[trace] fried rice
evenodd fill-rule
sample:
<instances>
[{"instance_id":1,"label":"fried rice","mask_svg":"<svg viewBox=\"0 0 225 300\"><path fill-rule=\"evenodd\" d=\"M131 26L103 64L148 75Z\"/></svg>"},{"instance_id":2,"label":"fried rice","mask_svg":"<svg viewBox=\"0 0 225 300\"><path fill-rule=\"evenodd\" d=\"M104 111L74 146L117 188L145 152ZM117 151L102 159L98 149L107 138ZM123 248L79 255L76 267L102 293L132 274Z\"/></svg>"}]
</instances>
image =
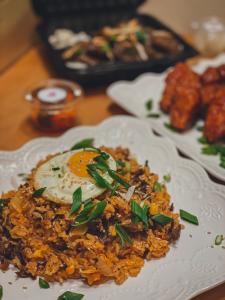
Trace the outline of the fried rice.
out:
<instances>
[{"instance_id":1,"label":"fried rice","mask_svg":"<svg viewBox=\"0 0 225 300\"><path fill-rule=\"evenodd\" d=\"M16 266L18 276L35 278L39 276L50 282L62 282L69 279L82 279L89 285L104 283L109 280L114 280L117 284L121 284L130 276L137 276L144 264L145 260L164 257L169 250L169 246L179 238L181 227L178 214L173 212L173 205L170 201L170 197L164 183L159 191L155 191L154 187L159 177L150 171L147 161L144 166L139 165L137 161L130 153L128 149L101 147L106 151L116 160L121 160L129 164L129 168L120 176L135 188L132 199L141 205L148 204L149 215L163 214L172 218L172 222L165 225L161 225L149 219L149 225L147 229L142 222L133 222L130 203L122 195L127 192L121 185L116 194L112 196L110 190L94 199L94 203L105 200L107 205L102 215L88 223L77 227L72 226L75 218L83 208L84 203L77 213L71 214L69 205L59 204L49 201L42 197L33 197L34 188L33 184L36 168L52 157L51 155L41 162L32 171L25 183L20 185L18 189L3 194L4 204L0 214L1 221L0 230L0 251L1 269L6 270L10 264ZM116 221L120 223L133 242L122 245L115 228Z\"/></svg>"}]
</instances>

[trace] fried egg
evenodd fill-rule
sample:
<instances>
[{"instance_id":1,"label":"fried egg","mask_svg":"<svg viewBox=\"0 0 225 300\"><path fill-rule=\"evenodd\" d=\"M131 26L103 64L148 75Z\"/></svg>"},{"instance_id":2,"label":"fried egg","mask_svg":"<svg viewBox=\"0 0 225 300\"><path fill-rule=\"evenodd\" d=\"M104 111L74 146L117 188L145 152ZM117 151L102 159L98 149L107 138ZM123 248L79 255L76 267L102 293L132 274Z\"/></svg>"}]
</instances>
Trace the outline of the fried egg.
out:
<instances>
[{"instance_id":1,"label":"fried egg","mask_svg":"<svg viewBox=\"0 0 225 300\"><path fill-rule=\"evenodd\" d=\"M105 189L98 187L92 177L87 173L87 165L93 163L94 158L100 154L91 148L87 149L70 151L55 156L38 167L34 175L34 186L36 190L44 187L46 188L43 194L43 196L49 200L59 203L71 204L73 201L73 193L77 188L81 187L82 193L82 201L87 199L96 197L103 193ZM108 167L116 172L116 162L110 154L107 161ZM100 175L111 184L113 180L106 172Z\"/></svg>"}]
</instances>

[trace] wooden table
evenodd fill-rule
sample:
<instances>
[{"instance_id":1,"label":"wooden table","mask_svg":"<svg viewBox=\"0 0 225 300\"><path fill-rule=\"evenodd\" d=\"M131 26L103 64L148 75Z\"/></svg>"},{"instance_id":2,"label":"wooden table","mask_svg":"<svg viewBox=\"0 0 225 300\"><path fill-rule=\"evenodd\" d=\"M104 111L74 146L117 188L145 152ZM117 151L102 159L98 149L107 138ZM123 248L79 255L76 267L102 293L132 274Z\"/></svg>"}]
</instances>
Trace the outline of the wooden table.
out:
<instances>
[{"instance_id":1,"label":"wooden table","mask_svg":"<svg viewBox=\"0 0 225 300\"><path fill-rule=\"evenodd\" d=\"M16 149L28 141L36 137L45 136L46 134L34 128L29 120L29 105L24 99L24 93L28 87L42 80L50 77L54 77L54 74L46 60L43 47L39 45L32 48L7 70L0 76L0 150L12 150ZM77 125L86 125L97 124L106 118L115 114L126 114L123 110L114 104L112 102L110 98L106 96L104 88L99 90L87 91L85 99L77 103ZM194 298L196 300L225 300L225 284L223 284L201 295Z\"/></svg>"}]
</instances>

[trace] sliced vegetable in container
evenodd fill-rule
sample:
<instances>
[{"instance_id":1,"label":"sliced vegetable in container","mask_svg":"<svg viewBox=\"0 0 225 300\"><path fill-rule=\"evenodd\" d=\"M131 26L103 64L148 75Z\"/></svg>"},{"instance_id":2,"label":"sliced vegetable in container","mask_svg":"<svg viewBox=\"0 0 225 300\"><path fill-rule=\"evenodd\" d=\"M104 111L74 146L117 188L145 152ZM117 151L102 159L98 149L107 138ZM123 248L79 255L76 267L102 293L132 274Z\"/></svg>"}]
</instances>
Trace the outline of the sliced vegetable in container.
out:
<instances>
[{"instance_id":1,"label":"sliced vegetable in container","mask_svg":"<svg viewBox=\"0 0 225 300\"><path fill-rule=\"evenodd\" d=\"M41 188L37 190L35 190L32 194L33 197L38 197L42 196L42 195L46 189L46 187L42 187L44 188Z\"/></svg>"},{"instance_id":2,"label":"sliced vegetable in container","mask_svg":"<svg viewBox=\"0 0 225 300\"><path fill-rule=\"evenodd\" d=\"M56 299L59 300L80 300L85 296L82 294L80 294L69 291L67 291L65 292Z\"/></svg>"}]
</instances>

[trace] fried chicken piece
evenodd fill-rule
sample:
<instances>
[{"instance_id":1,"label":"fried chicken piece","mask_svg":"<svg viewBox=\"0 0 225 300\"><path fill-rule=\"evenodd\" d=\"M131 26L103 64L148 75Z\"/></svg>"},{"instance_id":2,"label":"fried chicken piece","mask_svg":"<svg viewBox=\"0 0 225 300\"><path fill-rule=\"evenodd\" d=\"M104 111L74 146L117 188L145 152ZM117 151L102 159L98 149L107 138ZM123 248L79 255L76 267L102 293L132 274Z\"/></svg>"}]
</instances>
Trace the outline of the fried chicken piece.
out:
<instances>
[{"instance_id":1,"label":"fried chicken piece","mask_svg":"<svg viewBox=\"0 0 225 300\"><path fill-rule=\"evenodd\" d=\"M204 135L208 140L210 142L214 142L225 136L225 88L223 92L222 93L222 89L220 92L222 97L217 97L209 107L206 117L205 122L204 131Z\"/></svg>"},{"instance_id":2,"label":"fried chicken piece","mask_svg":"<svg viewBox=\"0 0 225 300\"><path fill-rule=\"evenodd\" d=\"M224 81L225 81L225 64L222 65L218 67L221 80Z\"/></svg>"},{"instance_id":3,"label":"fried chicken piece","mask_svg":"<svg viewBox=\"0 0 225 300\"><path fill-rule=\"evenodd\" d=\"M218 92L221 87L221 85L216 83L211 83L202 87L201 92L201 101L203 110L206 111L209 106L215 98L216 93Z\"/></svg>"},{"instance_id":4,"label":"fried chicken piece","mask_svg":"<svg viewBox=\"0 0 225 300\"><path fill-rule=\"evenodd\" d=\"M192 89L199 89L201 85L200 79L198 75L194 72L184 63L178 63L174 68L167 76L166 80L166 84L162 97L160 104L161 109L165 112L168 113L173 105L174 100L175 102L176 94L176 90L178 86L187 87L185 88Z\"/></svg>"},{"instance_id":5,"label":"fried chicken piece","mask_svg":"<svg viewBox=\"0 0 225 300\"><path fill-rule=\"evenodd\" d=\"M197 89L198 90L199 89L201 85L199 76L194 72L184 63L178 63L173 69L167 76L166 80L166 84L162 97L160 104L161 109L165 112L168 113L170 110L172 106L175 99L177 86L181 86L189 88Z\"/></svg>"},{"instance_id":6,"label":"fried chicken piece","mask_svg":"<svg viewBox=\"0 0 225 300\"><path fill-rule=\"evenodd\" d=\"M222 65L218 67L208 67L202 75L201 78L203 84L221 83L225 82L225 64Z\"/></svg>"},{"instance_id":7,"label":"fried chicken piece","mask_svg":"<svg viewBox=\"0 0 225 300\"><path fill-rule=\"evenodd\" d=\"M183 131L189 129L193 124L196 120L198 113L200 105L200 103L199 90L197 89L192 88L188 88L184 86L180 86L176 88L176 94L174 102L171 109L170 114L171 125L175 128L180 131Z\"/></svg>"}]
</instances>

